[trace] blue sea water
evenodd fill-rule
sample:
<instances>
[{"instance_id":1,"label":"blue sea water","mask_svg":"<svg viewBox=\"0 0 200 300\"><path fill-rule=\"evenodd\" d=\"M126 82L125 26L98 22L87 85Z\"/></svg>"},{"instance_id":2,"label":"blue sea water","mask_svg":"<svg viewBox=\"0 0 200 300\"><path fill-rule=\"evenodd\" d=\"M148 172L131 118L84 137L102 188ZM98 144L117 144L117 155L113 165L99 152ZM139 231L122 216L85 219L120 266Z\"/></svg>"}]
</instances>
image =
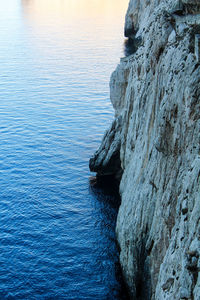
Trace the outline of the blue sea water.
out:
<instances>
[{"instance_id":1,"label":"blue sea water","mask_svg":"<svg viewBox=\"0 0 200 300\"><path fill-rule=\"evenodd\" d=\"M0 12L0 299L126 299L120 275L115 237L115 225L117 210L117 196L108 189L93 188L90 184L88 162L90 157L98 147L104 132L113 119L113 111L109 98L109 78L122 54L123 22L127 1L119 0L2 0Z\"/></svg>"}]
</instances>

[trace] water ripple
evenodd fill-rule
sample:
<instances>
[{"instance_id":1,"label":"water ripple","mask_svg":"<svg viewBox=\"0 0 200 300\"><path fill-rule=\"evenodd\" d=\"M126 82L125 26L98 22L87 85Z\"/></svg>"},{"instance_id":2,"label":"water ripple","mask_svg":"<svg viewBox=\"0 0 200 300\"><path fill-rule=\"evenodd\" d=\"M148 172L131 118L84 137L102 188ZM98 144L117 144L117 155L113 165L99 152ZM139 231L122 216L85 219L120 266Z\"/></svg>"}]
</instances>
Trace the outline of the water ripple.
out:
<instances>
[{"instance_id":1,"label":"water ripple","mask_svg":"<svg viewBox=\"0 0 200 300\"><path fill-rule=\"evenodd\" d=\"M89 182L88 160L98 146L105 130L112 121L113 112L109 99L109 90L108 83L111 72L119 59L121 43L120 30L123 31L123 12L121 12L121 22L118 17L109 27L106 16L113 12L115 0L99 1L100 6L107 11L102 15L99 11L95 18L91 19L91 15L78 14L78 5L88 6L89 0L80 0L72 5L71 0L58 1L53 0L46 5L47 0L19 1L8 0L1 4L0 19L1 46L0 51L1 66L0 81L0 225L0 299L80 299L95 300L116 299L126 299L120 276L115 236L115 226L117 207L115 195L107 191L91 189ZM58 10L58 4L62 2L63 10ZM118 6L122 7L123 0L119 0Z\"/></svg>"}]
</instances>

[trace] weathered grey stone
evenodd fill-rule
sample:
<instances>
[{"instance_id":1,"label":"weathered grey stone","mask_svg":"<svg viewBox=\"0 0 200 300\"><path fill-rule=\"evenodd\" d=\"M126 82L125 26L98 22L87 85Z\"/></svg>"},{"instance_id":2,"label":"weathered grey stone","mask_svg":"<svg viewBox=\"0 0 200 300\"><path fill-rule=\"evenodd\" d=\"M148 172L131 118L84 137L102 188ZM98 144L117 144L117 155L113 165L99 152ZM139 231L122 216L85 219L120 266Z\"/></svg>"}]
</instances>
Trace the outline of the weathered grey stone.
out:
<instances>
[{"instance_id":1,"label":"weathered grey stone","mask_svg":"<svg viewBox=\"0 0 200 300\"><path fill-rule=\"evenodd\" d=\"M185 300L190 298L190 293L186 288L182 287L181 287L179 292L180 294L180 299L185 299Z\"/></svg>"},{"instance_id":2,"label":"weathered grey stone","mask_svg":"<svg viewBox=\"0 0 200 300\"><path fill-rule=\"evenodd\" d=\"M182 0L177 0L174 5L173 9L172 9L171 13L181 15L184 13L184 8Z\"/></svg>"},{"instance_id":3,"label":"weathered grey stone","mask_svg":"<svg viewBox=\"0 0 200 300\"><path fill-rule=\"evenodd\" d=\"M175 30L172 30L171 34L169 35L168 42L170 43L174 43L176 40L176 34Z\"/></svg>"},{"instance_id":4,"label":"weathered grey stone","mask_svg":"<svg viewBox=\"0 0 200 300\"><path fill-rule=\"evenodd\" d=\"M184 7L186 13L189 14L195 14L200 13L200 1L198 0L182 0Z\"/></svg>"},{"instance_id":5,"label":"weathered grey stone","mask_svg":"<svg viewBox=\"0 0 200 300\"><path fill-rule=\"evenodd\" d=\"M199 257L200 251L200 240L196 237L191 243L189 249L188 254L192 256L198 255Z\"/></svg>"},{"instance_id":6,"label":"weathered grey stone","mask_svg":"<svg viewBox=\"0 0 200 300\"><path fill-rule=\"evenodd\" d=\"M118 242L121 250L120 257L123 273L131 295L132 299L170 300L191 299L200 300L199 250L200 232L200 80L200 65L196 60L194 45L194 34L200 23L198 12L198 4L196 0L183 1L185 15L172 18L169 13L174 5L174 0L130 0L126 18L125 28L137 28L136 37L141 36L143 42L134 54L122 59L116 70L112 75L110 83L111 100L116 113L116 119L112 127L105 136L99 150L92 159L93 170L102 174L113 173L118 173L121 167L123 173L120 185L120 190L122 201L118 214L116 230ZM113 159L117 151L117 159Z\"/></svg>"},{"instance_id":7,"label":"weathered grey stone","mask_svg":"<svg viewBox=\"0 0 200 300\"><path fill-rule=\"evenodd\" d=\"M200 34L196 34L195 37L195 53L197 61L200 62Z\"/></svg>"},{"instance_id":8,"label":"weathered grey stone","mask_svg":"<svg viewBox=\"0 0 200 300\"><path fill-rule=\"evenodd\" d=\"M166 282L166 283L163 284L162 287L163 290L170 290L170 289L172 286L174 282L174 278L168 278Z\"/></svg>"},{"instance_id":9,"label":"weathered grey stone","mask_svg":"<svg viewBox=\"0 0 200 300\"><path fill-rule=\"evenodd\" d=\"M187 202L185 198L182 203L182 214L186 214L188 211Z\"/></svg>"}]
</instances>

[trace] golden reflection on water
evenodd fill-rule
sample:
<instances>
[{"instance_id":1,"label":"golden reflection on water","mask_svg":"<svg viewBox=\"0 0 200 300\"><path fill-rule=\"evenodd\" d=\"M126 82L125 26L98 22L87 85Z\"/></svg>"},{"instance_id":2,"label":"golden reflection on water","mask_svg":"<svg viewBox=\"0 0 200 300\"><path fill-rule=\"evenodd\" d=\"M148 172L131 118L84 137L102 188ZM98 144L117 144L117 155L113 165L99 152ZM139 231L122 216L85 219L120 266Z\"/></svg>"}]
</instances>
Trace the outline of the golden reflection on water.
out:
<instances>
[{"instance_id":1,"label":"golden reflection on water","mask_svg":"<svg viewBox=\"0 0 200 300\"><path fill-rule=\"evenodd\" d=\"M117 53L118 58L122 55L124 23L125 15L128 5L128 0L21 0L21 8L22 18L25 25L25 30L29 31L28 37L32 36L31 44L40 48L40 49L45 55L49 55L50 50L52 54L52 49L55 49L55 53L65 45L71 45L74 47L81 47L85 56L92 55L88 53L88 49L101 49L103 46L108 57L112 57L114 52L110 51L111 47L119 50L118 55ZM48 45L52 44L51 51L48 46ZM86 50L86 43L88 48Z\"/></svg>"},{"instance_id":2,"label":"golden reflection on water","mask_svg":"<svg viewBox=\"0 0 200 300\"><path fill-rule=\"evenodd\" d=\"M107 19L111 22L114 17L116 23L116 19L120 18L120 20L124 19L125 14L128 4L128 0L21 0L22 6L25 13L26 14L34 18L40 19L41 18L61 18L80 19L91 19L95 22L102 19Z\"/></svg>"}]
</instances>

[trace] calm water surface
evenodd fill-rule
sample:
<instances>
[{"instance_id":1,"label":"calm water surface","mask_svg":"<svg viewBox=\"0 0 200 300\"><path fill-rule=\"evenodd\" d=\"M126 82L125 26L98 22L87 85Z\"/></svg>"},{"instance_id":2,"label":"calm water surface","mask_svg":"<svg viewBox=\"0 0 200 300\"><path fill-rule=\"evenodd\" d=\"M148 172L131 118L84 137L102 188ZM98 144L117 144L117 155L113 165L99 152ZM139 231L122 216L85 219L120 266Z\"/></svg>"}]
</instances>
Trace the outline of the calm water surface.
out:
<instances>
[{"instance_id":1,"label":"calm water surface","mask_svg":"<svg viewBox=\"0 0 200 300\"><path fill-rule=\"evenodd\" d=\"M125 299L118 269L118 262L114 231L117 205L116 200L110 191L90 188L89 181L88 160L97 148L104 132L113 119L113 112L109 99L109 77L122 55L123 23L128 0L1 0L0 21L0 299Z\"/></svg>"}]
</instances>

